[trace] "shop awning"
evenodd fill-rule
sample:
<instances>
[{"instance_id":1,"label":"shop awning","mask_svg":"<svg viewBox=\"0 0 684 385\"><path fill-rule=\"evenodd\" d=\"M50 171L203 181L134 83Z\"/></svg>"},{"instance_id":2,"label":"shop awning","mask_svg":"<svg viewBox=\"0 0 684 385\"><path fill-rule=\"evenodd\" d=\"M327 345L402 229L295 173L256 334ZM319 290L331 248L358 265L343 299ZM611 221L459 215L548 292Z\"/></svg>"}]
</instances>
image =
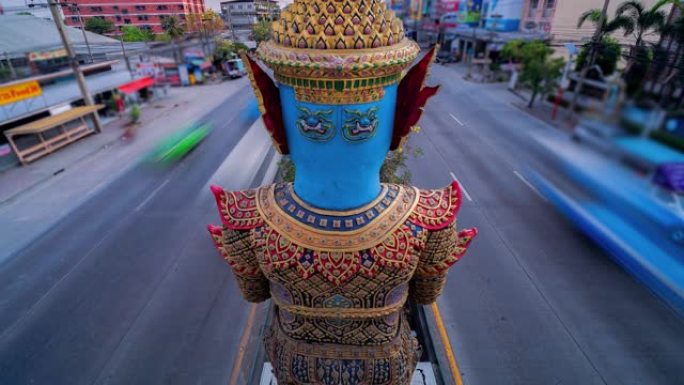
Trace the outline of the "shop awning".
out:
<instances>
[{"instance_id":1,"label":"shop awning","mask_svg":"<svg viewBox=\"0 0 684 385\"><path fill-rule=\"evenodd\" d=\"M153 78L148 76L149 77L144 77L124 84L118 87L120 91L126 94L131 94L145 88L152 86L155 82Z\"/></svg>"},{"instance_id":2,"label":"shop awning","mask_svg":"<svg viewBox=\"0 0 684 385\"><path fill-rule=\"evenodd\" d=\"M210 61L206 60L205 60L196 59L191 61L191 64L198 67L203 70L205 70L211 67L211 65L212 65Z\"/></svg>"},{"instance_id":3,"label":"shop awning","mask_svg":"<svg viewBox=\"0 0 684 385\"><path fill-rule=\"evenodd\" d=\"M96 105L75 107L56 115L45 117L23 125L11 129L4 132L8 138L15 135L36 134L43 132L63 124L95 112L105 106L97 103Z\"/></svg>"}]
</instances>

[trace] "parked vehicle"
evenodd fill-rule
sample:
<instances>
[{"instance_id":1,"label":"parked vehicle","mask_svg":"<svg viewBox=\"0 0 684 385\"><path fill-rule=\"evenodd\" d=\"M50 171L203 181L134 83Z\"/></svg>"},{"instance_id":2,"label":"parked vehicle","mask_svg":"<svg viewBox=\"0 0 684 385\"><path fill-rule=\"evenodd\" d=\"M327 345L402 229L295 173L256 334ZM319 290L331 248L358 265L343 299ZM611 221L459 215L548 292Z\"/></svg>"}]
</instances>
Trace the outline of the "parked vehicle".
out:
<instances>
[{"instance_id":1,"label":"parked vehicle","mask_svg":"<svg viewBox=\"0 0 684 385\"><path fill-rule=\"evenodd\" d=\"M243 63L241 59L230 59L232 60L225 61L222 66L223 66L223 70L224 74L232 79L238 78L246 75L246 71Z\"/></svg>"}]
</instances>

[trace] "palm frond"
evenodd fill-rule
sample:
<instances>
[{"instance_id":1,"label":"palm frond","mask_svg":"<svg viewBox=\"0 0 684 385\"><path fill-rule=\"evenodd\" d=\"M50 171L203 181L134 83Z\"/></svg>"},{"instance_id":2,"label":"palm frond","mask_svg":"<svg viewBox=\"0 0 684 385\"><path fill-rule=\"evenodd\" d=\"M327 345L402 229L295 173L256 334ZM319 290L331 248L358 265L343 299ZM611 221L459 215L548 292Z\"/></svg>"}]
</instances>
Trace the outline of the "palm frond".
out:
<instances>
[{"instance_id":1,"label":"palm frond","mask_svg":"<svg viewBox=\"0 0 684 385\"><path fill-rule=\"evenodd\" d=\"M595 23L598 23L601 17L601 10L597 9L591 9L581 14L578 20L577 28L581 28L584 23L588 20Z\"/></svg>"},{"instance_id":2,"label":"palm frond","mask_svg":"<svg viewBox=\"0 0 684 385\"><path fill-rule=\"evenodd\" d=\"M633 0L629 0L631 1L626 1L622 3L617 7L616 11L616 15L621 15L628 11L635 13L639 15L644 12L644 8L643 4L639 1Z\"/></svg>"},{"instance_id":3,"label":"palm frond","mask_svg":"<svg viewBox=\"0 0 684 385\"><path fill-rule=\"evenodd\" d=\"M624 30L625 37L626 36L633 33L636 27L635 22L630 18L626 16L617 16L605 24L603 29L605 34L609 34L621 29Z\"/></svg>"}]
</instances>

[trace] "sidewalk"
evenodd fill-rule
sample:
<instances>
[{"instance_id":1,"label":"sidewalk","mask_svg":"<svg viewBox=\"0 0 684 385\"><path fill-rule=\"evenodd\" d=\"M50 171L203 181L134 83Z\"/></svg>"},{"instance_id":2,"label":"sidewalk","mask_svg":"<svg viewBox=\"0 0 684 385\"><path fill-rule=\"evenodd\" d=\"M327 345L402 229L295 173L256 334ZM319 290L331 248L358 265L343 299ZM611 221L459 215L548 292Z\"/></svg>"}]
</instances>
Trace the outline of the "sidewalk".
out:
<instances>
[{"instance_id":1,"label":"sidewalk","mask_svg":"<svg viewBox=\"0 0 684 385\"><path fill-rule=\"evenodd\" d=\"M466 84L488 91L489 95L508 103L549 125L553 126L564 131L571 131L575 124L574 120L568 120L568 111L564 108L560 108L556 119L552 120L552 115L553 107L552 103L545 101L542 96L538 96L532 109L527 108L531 93L527 90L519 89L512 91L508 89L508 82L486 83L467 81ZM468 73L467 65L450 63L442 66L442 67L462 78ZM436 67L440 64L434 64Z\"/></svg>"},{"instance_id":2,"label":"sidewalk","mask_svg":"<svg viewBox=\"0 0 684 385\"><path fill-rule=\"evenodd\" d=\"M83 203L91 196L129 170L164 138L185 128L188 123L195 121L247 86L247 78L212 85L171 89L166 97L153 101L142 110L140 125L133 140L127 141L121 140L124 125L129 121L127 115L105 126L102 133L84 138L80 141L29 165L8 170L0 174L0 244L4 246L0 252L0 263L29 243L33 238L42 233Z\"/></svg>"}]
</instances>

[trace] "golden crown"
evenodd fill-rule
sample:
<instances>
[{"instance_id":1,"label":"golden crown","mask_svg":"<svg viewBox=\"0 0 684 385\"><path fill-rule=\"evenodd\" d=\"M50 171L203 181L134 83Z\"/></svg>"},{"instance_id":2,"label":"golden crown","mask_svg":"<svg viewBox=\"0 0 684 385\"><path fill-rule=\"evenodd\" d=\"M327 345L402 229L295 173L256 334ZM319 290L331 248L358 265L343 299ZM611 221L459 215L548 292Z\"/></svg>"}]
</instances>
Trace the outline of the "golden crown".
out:
<instances>
[{"instance_id":1,"label":"golden crown","mask_svg":"<svg viewBox=\"0 0 684 385\"><path fill-rule=\"evenodd\" d=\"M296 0L283 10L280 20L273 22L273 39L260 44L257 50L257 56L273 70L278 81L295 88L297 100L337 104L357 103L378 100L384 96L383 87L397 83L401 77L401 72L418 56L419 48L416 43L404 37L403 24L381 0Z\"/></svg>"}]
</instances>

